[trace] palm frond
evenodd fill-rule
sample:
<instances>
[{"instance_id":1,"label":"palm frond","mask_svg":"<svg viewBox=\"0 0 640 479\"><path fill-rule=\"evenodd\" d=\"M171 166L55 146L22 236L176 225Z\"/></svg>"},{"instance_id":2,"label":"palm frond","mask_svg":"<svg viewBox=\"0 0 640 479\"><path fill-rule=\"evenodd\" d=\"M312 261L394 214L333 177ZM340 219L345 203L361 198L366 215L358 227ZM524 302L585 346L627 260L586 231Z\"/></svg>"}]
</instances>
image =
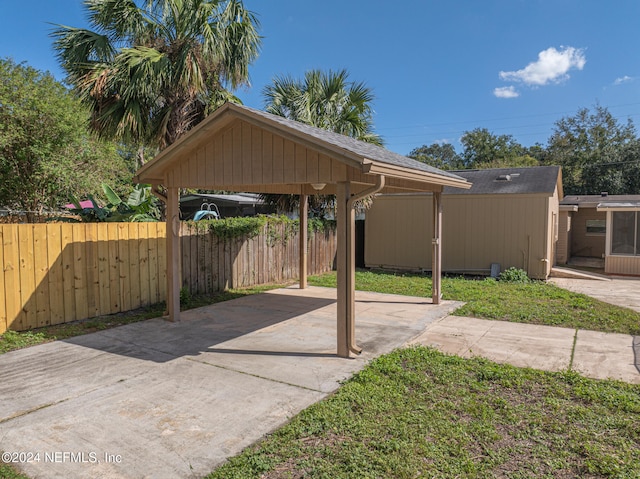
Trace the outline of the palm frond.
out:
<instances>
[{"instance_id":1,"label":"palm frond","mask_svg":"<svg viewBox=\"0 0 640 479\"><path fill-rule=\"evenodd\" d=\"M209 102L221 96L215 92L227 92L227 86L235 87L248 83L248 66L257 56L261 39L257 32L259 25L256 15L245 8L241 0L85 0L85 4L93 31L60 26L52 33L58 58L75 90L92 111L92 124L103 136L132 139L137 142L152 142L161 147L167 146L203 119L211 109Z\"/></svg>"},{"instance_id":2,"label":"palm frond","mask_svg":"<svg viewBox=\"0 0 640 479\"><path fill-rule=\"evenodd\" d=\"M54 40L53 46L57 53L57 57L62 67L70 77L72 81L85 75L92 67L96 63L103 63L112 61L117 53L108 36L96 33L89 30L58 25L58 28L53 31L50 35Z\"/></svg>"},{"instance_id":3,"label":"palm frond","mask_svg":"<svg viewBox=\"0 0 640 479\"><path fill-rule=\"evenodd\" d=\"M242 2L238 0L227 0L226 5L215 20L217 37L221 47L219 51L220 55L219 60L222 66L221 73L222 78L234 89L243 84L249 84L249 76L248 67L257 57L259 53L261 40L258 31L260 24L255 14L245 8Z\"/></svg>"},{"instance_id":4,"label":"palm frond","mask_svg":"<svg viewBox=\"0 0 640 479\"><path fill-rule=\"evenodd\" d=\"M375 144L382 145L382 138L373 132L373 112L371 104L374 98L372 91L362 82L354 83L349 81L349 74L345 69L336 71L309 70L301 81L288 76L275 77L271 84L263 89L263 97L265 101L265 108L268 112Z\"/></svg>"},{"instance_id":5,"label":"palm frond","mask_svg":"<svg viewBox=\"0 0 640 479\"><path fill-rule=\"evenodd\" d=\"M148 31L149 19L140 8L139 9L134 0L85 0L84 4L89 12L89 20L92 26L103 32L109 32L111 40L115 42L124 41L132 41L139 38L143 33Z\"/></svg>"}]
</instances>

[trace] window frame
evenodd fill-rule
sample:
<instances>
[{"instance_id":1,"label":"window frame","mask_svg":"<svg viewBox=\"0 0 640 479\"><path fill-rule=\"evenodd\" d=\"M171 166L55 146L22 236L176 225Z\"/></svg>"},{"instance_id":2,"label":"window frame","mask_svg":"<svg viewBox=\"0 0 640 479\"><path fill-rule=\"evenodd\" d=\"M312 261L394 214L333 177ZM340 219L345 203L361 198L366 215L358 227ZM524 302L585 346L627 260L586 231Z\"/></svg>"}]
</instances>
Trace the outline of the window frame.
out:
<instances>
[{"instance_id":1,"label":"window frame","mask_svg":"<svg viewBox=\"0 0 640 479\"><path fill-rule=\"evenodd\" d=\"M607 223L606 219L585 219L585 234L588 236L606 236L607 230ZM602 228L602 231L589 231L590 226L589 223L593 223L597 222L599 224L596 226L592 225L591 227L594 228L594 227L599 229Z\"/></svg>"},{"instance_id":2,"label":"window frame","mask_svg":"<svg viewBox=\"0 0 640 479\"><path fill-rule=\"evenodd\" d=\"M607 252L610 256L623 257L640 257L640 210L616 210L608 212L608 218L607 225L608 229L607 240L608 245L607 248ZM633 243L634 253L613 253L614 215L617 213L634 213L634 219L633 228L634 236Z\"/></svg>"}]
</instances>

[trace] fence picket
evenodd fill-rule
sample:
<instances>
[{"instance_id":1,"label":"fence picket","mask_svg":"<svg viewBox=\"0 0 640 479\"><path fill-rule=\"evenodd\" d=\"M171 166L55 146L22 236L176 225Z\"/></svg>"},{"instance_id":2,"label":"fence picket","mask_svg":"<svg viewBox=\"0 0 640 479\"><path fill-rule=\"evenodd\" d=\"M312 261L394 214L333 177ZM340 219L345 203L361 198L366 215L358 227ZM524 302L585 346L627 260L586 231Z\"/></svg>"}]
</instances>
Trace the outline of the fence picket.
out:
<instances>
[{"instance_id":1,"label":"fence picket","mask_svg":"<svg viewBox=\"0 0 640 479\"><path fill-rule=\"evenodd\" d=\"M20 279L19 246L18 241L18 228L13 225L2 225L3 233L4 267L5 304L7 316L6 320L7 324L7 328L16 329L21 326L18 321L22 310L21 304Z\"/></svg>"},{"instance_id":2,"label":"fence picket","mask_svg":"<svg viewBox=\"0 0 640 479\"><path fill-rule=\"evenodd\" d=\"M100 315L100 295L98 258L97 223L89 223L85 225L85 248L87 275L87 310L88 317L94 317Z\"/></svg>"},{"instance_id":3,"label":"fence picket","mask_svg":"<svg viewBox=\"0 0 640 479\"><path fill-rule=\"evenodd\" d=\"M129 252L129 272L130 276L129 280L131 295L131 304L130 309L135 309L141 306L141 279L140 270L139 247L138 243L139 239L138 223L128 223L129 236L129 240L127 244Z\"/></svg>"},{"instance_id":4,"label":"fence picket","mask_svg":"<svg viewBox=\"0 0 640 479\"><path fill-rule=\"evenodd\" d=\"M139 264L140 286L140 306L146 306L150 304L150 292L149 245L148 223L138 223L138 250Z\"/></svg>"},{"instance_id":5,"label":"fence picket","mask_svg":"<svg viewBox=\"0 0 640 479\"><path fill-rule=\"evenodd\" d=\"M87 265L85 256L86 244L86 228L73 228L73 241L72 245L73 251L73 270L75 305L77 319L89 318L88 296Z\"/></svg>"},{"instance_id":6,"label":"fence picket","mask_svg":"<svg viewBox=\"0 0 640 479\"><path fill-rule=\"evenodd\" d=\"M44 224L37 224L33 226L33 248L35 296L36 314L36 327L42 327L51 324L50 305L50 295L48 275L49 270L49 266L47 242L47 226Z\"/></svg>"},{"instance_id":7,"label":"fence picket","mask_svg":"<svg viewBox=\"0 0 640 479\"><path fill-rule=\"evenodd\" d=\"M166 297L166 228L164 223L137 224L125 223L81 224L50 223L45 225L21 224L0 225L0 335L7 329L25 330L50 324L58 324L134 309L140 306L164 301ZM183 285L193 294L208 294L225 289L295 279L298 274L298 235L285 238L287 225L266 226L255 238L220 238L206 228L199 231L194 225L181 224L181 233ZM317 232L309 235L309 275L330 271L335 250L335 234Z\"/></svg>"},{"instance_id":8,"label":"fence picket","mask_svg":"<svg viewBox=\"0 0 640 479\"><path fill-rule=\"evenodd\" d=\"M78 319L75 306L75 289L74 264L73 229L75 225L67 224L61 225L61 239L63 286L64 310L62 322L69 322Z\"/></svg>"},{"instance_id":9,"label":"fence picket","mask_svg":"<svg viewBox=\"0 0 640 479\"><path fill-rule=\"evenodd\" d=\"M24 228L19 230L18 241L20 268L20 284L22 311L18 320L19 327L24 330L30 329L37 326L36 317L34 263L33 232L33 225L29 224Z\"/></svg>"},{"instance_id":10,"label":"fence picket","mask_svg":"<svg viewBox=\"0 0 640 479\"><path fill-rule=\"evenodd\" d=\"M101 223L97 225L96 238L97 244L98 279L99 299L96 305L99 309L99 314L103 315L112 314L111 301L110 263L109 252L108 229L108 224Z\"/></svg>"},{"instance_id":11,"label":"fence picket","mask_svg":"<svg viewBox=\"0 0 640 479\"><path fill-rule=\"evenodd\" d=\"M5 277L4 246L4 228L0 224L0 334L7 330L7 315L6 298Z\"/></svg>"},{"instance_id":12,"label":"fence picket","mask_svg":"<svg viewBox=\"0 0 640 479\"><path fill-rule=\"evenodd\" d=\"M46 245L48 260L48 271L47 278L49 289L49 298L50 324L59 324L64 322L64 298L63 275L62 250L61 239L62 231L60 223L49 223L46 227Z\"/></svg>"}]
</instances>

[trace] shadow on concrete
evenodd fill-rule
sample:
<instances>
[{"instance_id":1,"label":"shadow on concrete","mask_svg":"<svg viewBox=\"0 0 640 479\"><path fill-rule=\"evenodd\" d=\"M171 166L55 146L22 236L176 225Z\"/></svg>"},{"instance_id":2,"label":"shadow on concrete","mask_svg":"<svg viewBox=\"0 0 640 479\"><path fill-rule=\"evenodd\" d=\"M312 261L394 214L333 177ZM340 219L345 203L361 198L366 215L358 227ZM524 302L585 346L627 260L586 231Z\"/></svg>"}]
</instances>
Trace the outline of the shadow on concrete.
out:
<instances>
[{"instance_id":1,"label":"shadow on concrete","mask_svg":"<svg viewBox=\"0 0 640 479\"><path fill-rule=\"evenodd\" d=\"M297 295L294 297L275 294L262 293L187 311L181 313L182 320L176 323L160 318L135 323L83 336L67 339L66 343L93 349L112 354L161 363L181 357L197 356L202 353L211 352L246 354L264 354L302 356L328 356L335 357L335 354L321 354L311 351L253 351L248 349L244 352L215 347L221 344L309 313L335 303L335 300ZM283 338L283 349L286 349L286 338Z\"/></svg>"}]
</instances>

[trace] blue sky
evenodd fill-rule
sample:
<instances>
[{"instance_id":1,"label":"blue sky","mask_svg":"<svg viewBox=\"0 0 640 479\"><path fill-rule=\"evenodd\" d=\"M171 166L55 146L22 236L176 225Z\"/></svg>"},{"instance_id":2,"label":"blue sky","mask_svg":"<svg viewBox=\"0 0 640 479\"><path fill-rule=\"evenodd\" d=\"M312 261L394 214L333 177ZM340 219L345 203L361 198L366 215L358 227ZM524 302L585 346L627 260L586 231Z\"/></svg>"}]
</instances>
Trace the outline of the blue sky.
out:
<instances>
[{"instance_id":1,"label":"blue sky","mask_svg":"<svg viewBox=\"0 0 640 479\"><path fill-rule=\"evenodd\" d=\"M259 15L264 38L261 55L251 69L252 87L236 92L246 105L263 108L262 88L278 75L302 76L307 69L347 69L353 81L363 81L374 90L375 127L389 149L406 155L414 147L437 142L451 142L460 153L459 137L465 132L482 126L497 134L512 134L522 145L545 144L557 119L575 114L581 107L605 106L623 123L629 117L640 127L640 0L452 0L409 0L394 2L375 0L325 0L319 3L306 0L245 0L245 5ZM28 2L0 0L0 55L51 72L62 81L48 34L52 23L86 27L81 0L32 0Z\"/></svg>"}]
</instances>

